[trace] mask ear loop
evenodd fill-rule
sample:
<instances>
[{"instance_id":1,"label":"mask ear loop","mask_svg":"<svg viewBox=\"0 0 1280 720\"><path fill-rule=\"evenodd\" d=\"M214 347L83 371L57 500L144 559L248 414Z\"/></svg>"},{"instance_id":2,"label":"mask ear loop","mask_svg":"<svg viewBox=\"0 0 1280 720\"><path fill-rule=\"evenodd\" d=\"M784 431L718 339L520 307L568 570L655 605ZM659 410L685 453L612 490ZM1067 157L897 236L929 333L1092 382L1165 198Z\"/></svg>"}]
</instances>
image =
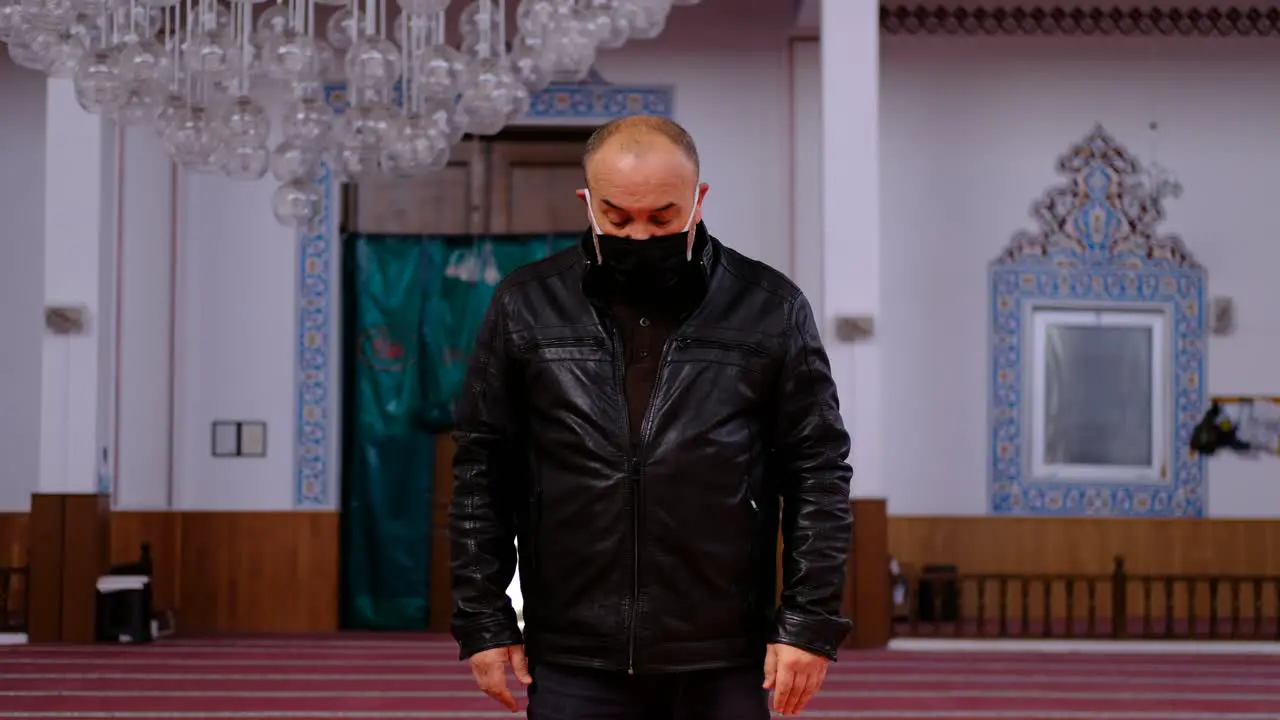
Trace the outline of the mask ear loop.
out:
<instances>
[{"instance_id":1,"label":"mask ear loop","mask_svg":"<svg viewBox=\"0 0 1280 720\"><path fill-rule=\"evenodd\" d=\"M593 243L596 259L598 265L603 265L603 261L598 236L598 228L594 213L591 207L591 195L589 189L584 189L584 195L587 206L588 215L592 233Z\"/></svg>"},{"instance_id":2,"label":"mask ear loop","mask_svg":"<svg viewBox=\"0 0 1280 720\"><path fill-rule=\"evenodd\" d=\"M696 216L698 203L698 190L695 189L693 208L688 223L688 235L686 247L686 262L692 262L693 250L696 238L696 223L694 223L694 217Z\"/></svg>"}]
</instances>

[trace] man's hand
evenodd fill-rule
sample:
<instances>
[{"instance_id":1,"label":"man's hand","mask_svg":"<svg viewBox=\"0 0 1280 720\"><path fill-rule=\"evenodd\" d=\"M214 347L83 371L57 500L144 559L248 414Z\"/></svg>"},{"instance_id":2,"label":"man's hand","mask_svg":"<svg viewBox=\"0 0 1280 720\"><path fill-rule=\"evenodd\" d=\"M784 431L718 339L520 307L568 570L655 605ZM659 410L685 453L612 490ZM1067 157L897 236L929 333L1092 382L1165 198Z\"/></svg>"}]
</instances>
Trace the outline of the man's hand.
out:
<instances>
[{"instance_id":1,"label":"man's hand","mask_svg":"<svg viewBox=\"0 0 1280 720\"><path fill-rule=\"evenodd\" d=\"M469 658L470 666L479 688L487 695L505 706L513 713L519 710L518 703L508 687L505 669L506 664L511 665L516 676L525 686L530 685L533 681L528 668L528 662L521 644L487 650L477 653Z\"/></svg>"},{"instance_id":2,"label":"man's hand","mask_svg":"<svg viewBox=\"0 0 1280 720\"><path fill-rule=\"evenodd\" d=\"M782 644L770 644L767 650L764 689L773 691L772 711L786 715L799 714L821 686L826 676L829 660L795 647Z\"/></svg>"}]
</instances>

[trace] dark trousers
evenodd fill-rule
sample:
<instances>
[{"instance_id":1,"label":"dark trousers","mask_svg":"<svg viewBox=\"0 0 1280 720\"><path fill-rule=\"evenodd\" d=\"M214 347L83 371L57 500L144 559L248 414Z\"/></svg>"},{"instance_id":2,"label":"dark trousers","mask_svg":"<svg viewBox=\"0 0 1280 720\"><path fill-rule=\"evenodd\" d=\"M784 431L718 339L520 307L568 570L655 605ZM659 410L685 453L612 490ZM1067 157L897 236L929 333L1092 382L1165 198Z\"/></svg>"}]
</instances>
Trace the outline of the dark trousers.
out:
<instances>
[{"instance_id":1,"label":"dark trousers","mask_svg":"<svg viewBox=\"0 0 1280 720\"><path fill-rule=\"evenodd\" d=\"M622 673L542 664L533 669L534 682L529 688L528 720L767 720L770 716L766 692L763 688L763 667L750 667L654 675L629 675Z\"/></svg>"}]
</instances>

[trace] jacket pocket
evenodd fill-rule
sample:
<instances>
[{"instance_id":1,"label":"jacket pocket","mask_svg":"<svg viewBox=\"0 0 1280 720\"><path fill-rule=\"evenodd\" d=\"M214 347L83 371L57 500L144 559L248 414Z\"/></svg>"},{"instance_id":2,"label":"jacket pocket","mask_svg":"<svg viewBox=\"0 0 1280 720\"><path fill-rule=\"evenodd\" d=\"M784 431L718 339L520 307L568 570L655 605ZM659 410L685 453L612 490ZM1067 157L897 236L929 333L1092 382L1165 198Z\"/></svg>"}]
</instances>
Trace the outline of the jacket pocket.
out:
<instances>
[{"instance_id":1,"label":"jacket pocket","mask_svg":"<svg viewBox=\"0 0 1280 720\"><path fill-rule=\"evenodd\" d=\"M739 352L759 357L766 357L768 353L764 349L748 343L709 338L695 337L683 337L676 340L678 346L684 348L701 348L734 352Z\"/></svg>"},{"instance_id":2,"label":"jacket pocket","mask_svg":"<svg viewBox=\"0 0 1280 720\"><path fill-rule=\"evenodd\" d=\"M684 336L673 340L675 347L678 351L673 359L676 362L703 363L724 366L735 366L756 375L765 375L771 363L771 353L764 348L749 342L717 338Z\"/></svg>"},{"instance_id":3,"label":"jacket pocket","mask_svg":"<svg viewBox=\"0 0 1280 720\"><path fill-rule=\"evenodd\" d=\"M518 346L517 354L531 363L538 363L568 361L591 362L602 362L611 358L603 338L588 336L566 336L564 337L548 337L533 339Z\"/></svg>"}]
</instances>

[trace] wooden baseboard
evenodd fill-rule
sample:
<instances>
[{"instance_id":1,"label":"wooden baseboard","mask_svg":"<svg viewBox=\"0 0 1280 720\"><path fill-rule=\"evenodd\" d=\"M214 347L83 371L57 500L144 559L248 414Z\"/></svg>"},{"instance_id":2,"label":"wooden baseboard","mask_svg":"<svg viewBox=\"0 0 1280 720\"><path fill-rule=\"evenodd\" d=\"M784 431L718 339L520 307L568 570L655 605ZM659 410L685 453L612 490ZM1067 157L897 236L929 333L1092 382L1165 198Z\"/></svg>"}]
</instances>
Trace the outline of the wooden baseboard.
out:
<instances>
[{"instance_id":1,"label":"wooden baseboard","mask_svg":"<svg viewBox=\"0 0 1280 720\"><path fill-rule=\"evenodd\" d=\"M186 635L332 632L339 628L339 514L335 512L113 512L110 523L112 564L136 561L143 543L151 544L154 567L153 588L157 608L177 611L179 632ZM0 513L0 562L17 565L26 563L28 516L24 513Z\"/></svg>"}]
</instances>

